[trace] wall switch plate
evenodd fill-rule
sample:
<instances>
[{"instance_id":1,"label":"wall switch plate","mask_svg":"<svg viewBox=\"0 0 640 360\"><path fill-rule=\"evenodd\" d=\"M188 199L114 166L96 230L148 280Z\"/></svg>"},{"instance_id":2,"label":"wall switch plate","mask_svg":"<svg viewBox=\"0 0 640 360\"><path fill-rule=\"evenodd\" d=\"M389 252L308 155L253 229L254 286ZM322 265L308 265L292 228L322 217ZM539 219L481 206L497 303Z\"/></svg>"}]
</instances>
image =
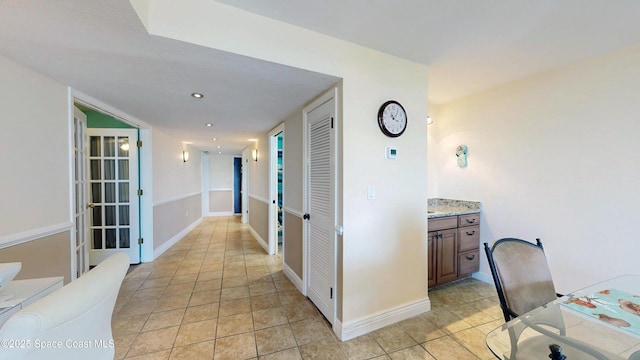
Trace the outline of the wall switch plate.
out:
<instances>
[{"instance_id":1,"label":"wall switch plate","mask_svg":"<svg viewBox=\"0 0 640 360\"><path fill-rule=\"evenodd\" d=\"M367 191L367 198L368 200L372 200L375 199L375 190L374 186L369 185Z\"/></svg>"}]
</instances>

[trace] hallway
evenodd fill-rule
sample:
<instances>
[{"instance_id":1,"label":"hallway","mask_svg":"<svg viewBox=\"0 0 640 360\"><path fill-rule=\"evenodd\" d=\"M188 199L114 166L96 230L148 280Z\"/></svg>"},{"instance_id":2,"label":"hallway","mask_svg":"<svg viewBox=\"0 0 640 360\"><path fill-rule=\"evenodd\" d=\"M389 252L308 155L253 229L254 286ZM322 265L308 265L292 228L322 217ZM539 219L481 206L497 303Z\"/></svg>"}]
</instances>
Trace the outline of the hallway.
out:
<instances>
[{"instance_id":1,"label":"hallway","mask_svg":"<svg viewBox=\"0 0 640 360\"><path fill-rule=\"evenodd\" d=\"M204 218L202 223L154 262L139 265L125 277L115 308L112 325L116 351L115 359L278 359L491 359L492 355L484 345L484 334L502 323L502 318L493 287L475 280L465 280L430 292L432 311L343 343L338 340L327 323L310 301L300 294L283 273L281 256L268 256L237 217Z\"/></svg>"}]
</instances>

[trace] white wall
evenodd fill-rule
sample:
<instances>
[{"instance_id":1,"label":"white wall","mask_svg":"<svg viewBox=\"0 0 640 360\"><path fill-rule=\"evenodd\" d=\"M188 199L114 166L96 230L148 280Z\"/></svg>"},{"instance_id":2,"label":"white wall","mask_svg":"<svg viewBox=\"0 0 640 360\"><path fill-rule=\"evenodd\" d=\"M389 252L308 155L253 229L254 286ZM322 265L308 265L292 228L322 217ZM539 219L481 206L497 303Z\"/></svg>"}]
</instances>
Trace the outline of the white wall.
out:
<instances>
[{"instance_id":1,"label":"white wall","mask_svg":"<svg viewBox=\"0 0 640 360\"><path fill-rule=\"evenodd\" d=\"M348 326L369 317L427 299L426 278L426 167L417 165L426 162L427 67L317 33L253 14L215 2L193 0L179 3L163 0L137 6L150 33L261 59L333 75L343 79L340 127L342 172L342 207L337 210L343 214L344 238L342 249L344 270L342 302L343 317L342 322ZM402 137L394 139L387 138L378 129L376 115L381 103L394 98L403 104L408 114L408 129ZM398 160L390 161L384 159L384 145L395 145L399 152ZM376 200L367 200L367 188L370 184L376 188ZM268 187L257 188L251 183L252 194L268 195ZM257 172L251 169L252 176L267 177L258 161ZM261 155L268 144L261 138L259 144Z\"/></svg>"},{"instance_id":2,"label":"white wall","mask_svg":"<svg viewBox=\"0 0 640 360\"><path fill-rule=\"evenodd\" d=\"M19 233L52 227L71 226L70 201L70 142L69 109L70 103L66 87L5 57L0 56L0 122L2 129L0 133L0 167L2 173L0 182L0 244Z\"/></svg>"},{"instance_id":3,"label":"white wall","mask_svg":"<svg viewBox=\"0 0 640 360\"><path fill-rule=\"evenodd\" d=\"M591 283L621 274L638 273L638 263L640 224L637 220L637 207L640 202L638 183L640 168L638 149L640 102L640 48L632 48L517 82L441 106L439 115L433 126L437 126L438 180L438 196L482 201L481 242L490 242L503 237L518 237L533 241L537 237L541 238L549 258L555 282L560 292L567 292ZM455 146L465 143L469 148L468 168L462 170L455 165ZM485 258L481 262L481 272L490 279Z\"/></svg>"},{"instance_id":4,"label":"white wall","mask_svg":"<svg viewBox=\"0 0 640 360\"><path fill-rule=\"evenodd\" d=\"M158 129L154 128L152 133L153 143L153 193L154 205L177 200L190 196L201 193L201 155L200 151L188 145L184 144L178 139L174 138ZM190 155L188 162L182 162L182 150L188 150Z\"/></svg>"},{"instance_id":5,"label":"white wall","mask_svg":"<svg viewBox=\"0 0 640 360\"><path fill-rule=\"evenodd\" d=\"M234 185L234 155L215 155L209 154L210 185L210 190L232 190Z\"/></svg>"}]
</instances>

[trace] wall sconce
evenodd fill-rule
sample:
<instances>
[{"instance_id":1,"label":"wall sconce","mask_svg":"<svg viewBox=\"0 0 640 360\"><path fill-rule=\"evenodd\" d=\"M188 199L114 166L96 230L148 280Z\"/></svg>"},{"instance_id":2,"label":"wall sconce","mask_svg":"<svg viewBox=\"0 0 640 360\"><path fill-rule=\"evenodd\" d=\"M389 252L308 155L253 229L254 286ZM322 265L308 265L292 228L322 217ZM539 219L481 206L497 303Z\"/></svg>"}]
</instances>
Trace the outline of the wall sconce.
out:
<instances>
[{"instance_id":1,"label":"wall sconce","mask_svg":"<svg viewBox=\"0 0 640 360\"><path fill-rule=\"evenodd\" d=\"M426 119L427 125L429 125L433 124L433 119L428 115Z\"/></svg>"},{"instance_id":2,"label":"wall sconce","mask_svg":"<svg viewBox=\"0 0 640 360\"><path fill-rule=\"evenodd\" d=\"M183 150L182 155L183 162L187 162L189 159L189 152L185 150Z\"/></svg>"},{"instance_id":3,"label":"wall sconce","mask_svg":"<svg viewBox=\"0 0 640 360\"><path fill-rule=\"evenodd\" d=\"M252 150L252 156L253 160L257 162L258 160L258 149L256 148Z\"/></svg>"}]
</instances>

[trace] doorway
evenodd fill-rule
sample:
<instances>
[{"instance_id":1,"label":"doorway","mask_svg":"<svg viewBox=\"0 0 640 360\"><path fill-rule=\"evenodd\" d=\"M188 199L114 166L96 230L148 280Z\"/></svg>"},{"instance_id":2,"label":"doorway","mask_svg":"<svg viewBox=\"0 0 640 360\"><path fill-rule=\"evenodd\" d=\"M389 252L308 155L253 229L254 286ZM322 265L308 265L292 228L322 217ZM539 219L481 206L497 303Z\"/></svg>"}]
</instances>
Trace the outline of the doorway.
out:
<instances>
[{"instance_id":1,"label":"doorway","mask_svg":"<svg viewBox=\"0 0 640 360\"><path fill-rule=\"evenodd\" d=\"M284 221L283 217L284 195L284 157L284 125L281 124L269 133L270 155L269 161L270 171L270 194L271 204L269 208L269 254L276 255L283 245L284 239Z\"/></svg>"},{"instance_id":2,"label":"doorway","mask_svg":"<svg viewBox=\"0 0 640 360\"><path fill-rule=\"evenodd\" d=\"M242 158L238 157L234 157L234 162L233 160L234 168L234 214L242 214L242 191L241 187L242 181Z\"/></svg>"}]
</instances>

